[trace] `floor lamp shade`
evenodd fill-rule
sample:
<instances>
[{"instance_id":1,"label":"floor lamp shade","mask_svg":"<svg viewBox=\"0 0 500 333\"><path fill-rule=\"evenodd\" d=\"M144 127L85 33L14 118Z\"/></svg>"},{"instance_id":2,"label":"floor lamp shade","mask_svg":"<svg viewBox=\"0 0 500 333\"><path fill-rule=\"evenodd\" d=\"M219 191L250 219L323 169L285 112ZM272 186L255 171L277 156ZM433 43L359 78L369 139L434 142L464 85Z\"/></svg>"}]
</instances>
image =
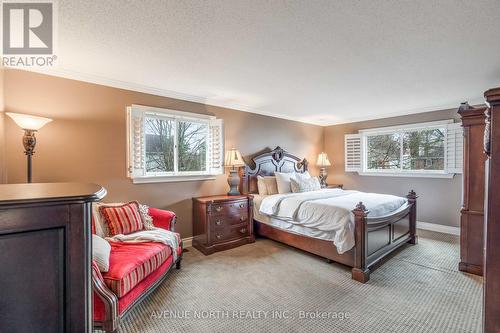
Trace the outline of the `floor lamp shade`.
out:
<instances>
[{"instance_id":1,"label":"floor lamp shade","mask_svg":"<svg viewBox=\"0 0 500 333\"><path fill-rule=\"evenodd\" d=\"M43 117L28 115L24 114L14 113L7 112L6 114L13 119L16 124L24 130L23 144L27 158L27 182L30 183L32 182L32 157L36 145L36 141L35 132L40 129L48 123L52 121L52 119Z\"/></svg>"}]
</instances>

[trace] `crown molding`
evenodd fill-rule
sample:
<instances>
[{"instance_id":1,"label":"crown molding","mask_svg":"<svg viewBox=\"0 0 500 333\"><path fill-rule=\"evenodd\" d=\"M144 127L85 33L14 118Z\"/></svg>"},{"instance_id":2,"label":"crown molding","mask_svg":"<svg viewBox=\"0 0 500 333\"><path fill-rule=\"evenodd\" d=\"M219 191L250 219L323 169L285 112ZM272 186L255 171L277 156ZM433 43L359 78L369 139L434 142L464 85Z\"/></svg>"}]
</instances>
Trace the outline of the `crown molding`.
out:
<instances>
[{"instance_id":1,"label":"crown molding","mask_svg":"<svg viewBox=\"0 0 500 333\"><path fill-rule=\"evenodd\" d=\"M378 115L354 117L344 119L336 121L322 120L309 120L299 117L288 116L259 110L246 105L230 102L222 102L209 98L187 94L180 92L152 87L150 86L112 79L93 74L89 74L63 69L20 68L12 67L9 68L28 71L46 75L58 77L111 87L159 96L224 108L287 120L324 127L352 123L395 117L449 109L457 108L463 100L459 100L449 103L422 108L405 110ZM478 96L473 98L469 99L469 104L473 105L484 104L484 96Z\"/></svg>"},{"instance_id":2,"label":"crown molding","mask_svg":"<svg viewBox=\"0 0 500 333\"><path fill-rule=\"evenodd\" d=\"M319 126L324 126L324 122L306 120L301 118L282 115L254 109L246 105L230 102L222 102L209 98L192 95L170 90L162 89L135 83L107 78L102 76L61 69L20 68L10 67L12 69L17 69L41 74L69 79L79 81L115 88L143 93L170 98L212 106L224 108L266 116L282 119Z\"/></svg>"}]
</instances>

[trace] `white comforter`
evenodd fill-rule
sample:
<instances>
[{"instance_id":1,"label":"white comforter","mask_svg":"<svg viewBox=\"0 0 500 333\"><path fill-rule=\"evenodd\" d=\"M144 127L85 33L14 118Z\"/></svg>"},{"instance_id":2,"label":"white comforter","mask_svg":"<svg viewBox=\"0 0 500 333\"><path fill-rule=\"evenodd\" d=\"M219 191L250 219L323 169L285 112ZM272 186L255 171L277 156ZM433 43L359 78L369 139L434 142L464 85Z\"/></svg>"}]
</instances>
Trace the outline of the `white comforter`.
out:
<instances>
[{"instance_id":1,"label":"white comforter","mask_svg":"<svg viewBox=\"0 0 500 333\"><path fill-rule=\"evenodd\" d=\"M355 245L354 230L354 216L351 212L361 200L369 211L369 217L384 216L396 210L406 203L406 199L398 196L334 189L322 189L324 190L301 193L292 193L271 195L263 198L260 208L260 213L284 220L307 227L335 233L334 241L337 251L341 254L351 249Z\"/></svg>"}]
</instances>

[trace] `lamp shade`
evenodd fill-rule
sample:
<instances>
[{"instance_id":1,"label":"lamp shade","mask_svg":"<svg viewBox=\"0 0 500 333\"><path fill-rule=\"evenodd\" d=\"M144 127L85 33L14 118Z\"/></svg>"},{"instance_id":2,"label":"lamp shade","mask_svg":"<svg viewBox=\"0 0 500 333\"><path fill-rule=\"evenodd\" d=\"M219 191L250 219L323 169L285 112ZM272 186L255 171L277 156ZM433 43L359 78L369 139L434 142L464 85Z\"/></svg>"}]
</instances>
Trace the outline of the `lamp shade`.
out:
<instances>
[{"instance_id":1,"label":"lamp shade","mask_svg":"<svg viewBox=\"0 0 500 333\"><path fill-rule=\"evenodd\" d=\"M42 128L43 126L52 121L52 119L43 117L28 115L24 114L14 113L7 112L6 114L13 119L16 124L23 129L36 131Z\"/></svg>"},{"instance_id":2,"label":"lamp shade","mask_svg":"<svg viewBox=\"0 0 500 333\"><path fill-rule=\"evenodd\" d=\"M316 165L322 167L331 166L331 164L326 153L323 152L319 154L317 160Z\"/></svg>"},{"instance_id":3,"label":"lamp shade","mask_svg":"<svg viewBox=\"0 0 500 333\"><path fill-rule=\"evenodd\" d=\"M226 152L225 157L225 166L228 167L232 167L243 166L244 162L241 155L239 151L234 148L229 151Z\"/></svg>"}]
</instances>

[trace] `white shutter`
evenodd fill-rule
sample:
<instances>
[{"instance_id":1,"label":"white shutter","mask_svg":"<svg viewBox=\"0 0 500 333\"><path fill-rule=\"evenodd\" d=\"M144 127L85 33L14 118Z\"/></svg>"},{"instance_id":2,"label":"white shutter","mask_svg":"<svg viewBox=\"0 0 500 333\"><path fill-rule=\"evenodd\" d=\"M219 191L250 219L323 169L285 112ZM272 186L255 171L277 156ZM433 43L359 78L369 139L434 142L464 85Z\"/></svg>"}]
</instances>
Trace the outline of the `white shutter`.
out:
<instances>
[{"instance_id":1,"label":"white shutter","mask_svg":"<svg viewBox=\"0 0 500 333\"><path fill-rule=\"evenodd\" d=\"M345 137L345 172L362 172L362 136L359 134L346 134Z\"/></svg>"},{"instance_id":2,"label":"white shutter","mask_svg":"<svg viewBox=\"0 0 500 333\"><path fill-rule=\"evenodd\" d=\"M462 173L463 167L463 128L461 123L452 123L447 125L446 146L446 173Z\"/></svg>"},{"instance_id":3,"label":"white shutter","mask_svg":"<svg viewBox=\"0 0 500 333\"><path fill-rule=\"evenodd\" d=\"M224 173L223 165L224 157L224 136L223 119L210 119L209 126L209 161L208 159L209 167L209 171L210 175L218 175Z\"/></svg>"},{"instance_id":4,"label":"white shutter","mask_svg":"<svg viewBox=\"0 0 500 333\"><path fill-rule=\"evenodd\" d=\"M127 107L127 143L128 147L127 152L127 173L128 177L132 178L144 176L145 172L144 157L145 157L144 136L144 119L142 111L131 107Z\"/></svg>"}]
</instances>

